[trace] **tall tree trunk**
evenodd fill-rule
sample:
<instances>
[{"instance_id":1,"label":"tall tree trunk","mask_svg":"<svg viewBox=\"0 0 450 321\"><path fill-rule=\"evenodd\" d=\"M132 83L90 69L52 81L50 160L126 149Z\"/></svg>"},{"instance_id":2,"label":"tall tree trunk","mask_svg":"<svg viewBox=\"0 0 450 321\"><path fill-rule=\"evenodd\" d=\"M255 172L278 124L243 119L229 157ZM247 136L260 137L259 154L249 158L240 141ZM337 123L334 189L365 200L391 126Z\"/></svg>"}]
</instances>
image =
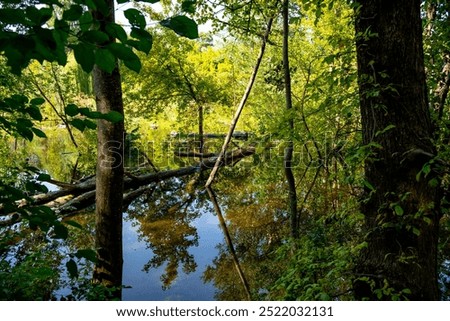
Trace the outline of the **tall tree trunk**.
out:
<instances>
[{"instance_id":1,"label":"tall tree trunk","mask_svg":"<svg viewBox=\"0 0 450 321\"><path fill-rule=\"evenodd\" d=\"M297 197L295 180L292 169L292 161L294 148L293 143L294 122L292 112L292 101L291 80L289 60L289 48L288 44L289 40L289 0L284 0L282 13L283 17L283 63L284 75L286 108L288 115L288 120L289 140L285 149L284 158L284 168L286 179L288 183L288 203L291 222L291 235L294 239L299 237L298 226Z\"/></svg>"},{"instance_id":2,"label":"tall tree trunk","mask_svg":"<svg viewBox=\"0 0 450 321\"><path fill-rule=\"evenodd\" d=\"M360 0L360 8L356 10L357 53L363 138L364 145L371 148L365 164L366 196L362 203L362 211L365 216L365 224L367 236L367 246L362 252L356 268L355 294L357 299L393 299L392 292L403 298L418 300L438 300L437 269L438 226L440 217L440 189L431 172L428 176L422 175L417 180L417 175L436 152L432 142L432 127L428 107L425 78L420 10L420 0Z\"/></svg>"},{"instance_id":3,"label":"tall tree trunk","mask_svg":"<svg viewBox=\"0 0 450 321\"><path fill-rule=\"evenodd\" d=\"M104 120L98 120L96 185L96 231L95 240L98 260L94 272L94 282L115 288L112 298L121 298L122 274L123 257L122 252L122 212L123 178L124 170L123 165L124 121L114 123ZM95 66L93 72L94 91L96 99L97 111L104 113L115 111L123 114L123 105L120 72L116 61L116 66L112 73L108 73ZM100 30L104 31L107 23L114 21L114 1L106 0L111 12L106 16L99 12L94 12L94 16L100 23ZM114 38L109 40L113 42Z\"/></svg>"}]
</instances>

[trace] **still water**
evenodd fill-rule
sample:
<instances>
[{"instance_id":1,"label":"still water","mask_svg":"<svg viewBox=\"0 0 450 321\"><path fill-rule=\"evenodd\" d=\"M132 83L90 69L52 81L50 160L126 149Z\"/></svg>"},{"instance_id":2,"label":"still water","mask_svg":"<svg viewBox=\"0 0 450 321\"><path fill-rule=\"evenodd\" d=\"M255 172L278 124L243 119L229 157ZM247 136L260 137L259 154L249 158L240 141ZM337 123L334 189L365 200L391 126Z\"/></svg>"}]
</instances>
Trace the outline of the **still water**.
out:
<instances>
[{"instance_id":1,"label":"still water","mask_svg":"<svg viewBox=\"0 0 450 321\"><path fill-rule=\"evenodd\" d=\"M153 268L148 272L143 271L144 265L152 258L153 254L152 250L148 248L148 243L138 238L138 230L139 222L128 217L125 217L123 228L124 268L123 281L124 285L132 287L123 290L123 300L130 300L137 301L141 300L160 301L166 300L175 301L203 301L214 300L215 287L210 283L204 283L201 277L207 266L213 263L213 259L218 255L217 245L223 242L223 235L218 224L217 217L208 211L204 211L198 218L192 221L191 225L197 228L198 238L198 246L189 247L189 253L193 255L197 265L195 272L185 274L180 267L178 276L168 289L164 290L160 278L164 271L164 266L157 268Z\"/></svg>"}]
</instances>

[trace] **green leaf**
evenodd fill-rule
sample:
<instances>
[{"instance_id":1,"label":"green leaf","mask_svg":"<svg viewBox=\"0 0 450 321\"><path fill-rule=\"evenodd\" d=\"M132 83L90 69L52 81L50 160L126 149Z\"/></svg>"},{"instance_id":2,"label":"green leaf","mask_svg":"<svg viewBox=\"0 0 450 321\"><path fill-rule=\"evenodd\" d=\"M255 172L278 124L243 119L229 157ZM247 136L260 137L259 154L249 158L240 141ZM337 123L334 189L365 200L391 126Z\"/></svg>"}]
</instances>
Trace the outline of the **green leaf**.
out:
<instances>
[{"instance_id":1,"label":"green leaf","mask_svg":"<svg viewBox=\"0 0 450 321\"><path fill-rule=\"evenodd\" d=\"M394 212L395 210L396 215L401 216L405 213L404 212L403 208L399 205L395 205L394 208Z\"/></svg>"},{"instance_id":2,"label":"green leaf","mask_svg":"<svg viewBox=\"0 0 450 321\"><path fill-rule=\"evenodd\" d=\"M41 138L47 138L46 134L41 130L37 128L34 127L32 128L31 129L35 135Z\"/></svg>"},{"instance_id":3,"label":"green leaf","mask_svg":"<svg viewBox=\"0 0 450 321\"><path fill-rule=\"evenodd\" d=\"M139 58L132 60L127 60L123 61L125 66L129 68L129 69L134 71L137 73L139 73L142 67L142 66L141 62Z\"/></svg>"},{"instance_id":4,"label":"green leaf","mask_svg":"<svg viewBox=\"0 0 450 321\"><path fill-rule=\"evenodd\" d=\"M73 259L71 259L66 263L66 267L68 271L70 277L73 278L77 278L78 276L78 269L77 265Z\"/></svg>"},{"instance_id":5,"label":"green leaf","mask_svg":"<svg viewBox=\"0 0 450 321\"><path fill-rule=\"evenodd\" d=\"M40 97L36 98L35 98L30 101L30 104L33 105L41 105L45 103L45 99Z\"/></svg>"},{"instance_id":6,"label":"green leaf","mask_svg":"<svg viewBox=\"0 0 450 321\"><path fill-rule=\"evenodd\" d=\"M97 128L97 124L94 122L88 119L85 119L84 122L86 127L90 129L95 129Z\"/></svg>"},{"instance_id":7,"label":"green leaf","mask_svg":"<svg viewBox=\"0 0 450 321\"><path fill-rule=\"evenodd\" d=\"M391 124L389 125L385 128L382 130L376 132L375 135L377 137L391 130L392 129L396 128L396 126Z\"/></svg>"},{"instance_id":8,"label":"green leaf","mask_svg":"<svg viewBox=\"0 0 450 321\"><path fill-rule=\"evenodd\" d=\"M122 114L116 111L112 111L110 112L105 114L104 113L102 118L109 121L113 123L117 123L118 122L123 121L124 117Z\"/></svg>"},{"instance_id":9,"label":"green leaf","mask_svg":"<svg viewBox=\"0 0 450 321\"><path fill-rule=\"evenodd\" d=\"M89 7L93 5L96 7L94 8L90 7L97 10L105 16L108 16L110 13L110 8L106 1L104 0L85 0L86 5Z\"/></svg>"},{"instance_id":10,"label":"green leaf","mask_svg":"<svg viewBox=\"0 0 450 321\"><path fill-rule=\"evenodd\" d=\"M135 0L138 2L144 2L153 4L159 2L159 0Z\"/></svg>"},{"instance_id":11,"label":"green leaf","mask_svg":"<svg viewBox=\"0 0 450 321\"><path fill-rule=\"evenodd\" d=\"M94 250L90 249L80 249L82 250L78 250L76 254L75 252L75 256L78 258L84 258L94 263L98 262L97 261L97 258L96 253Z\"/></svg>"},{"instance_id":12,"label":"green leaf","mask_svg":"<svg viewBox=\"0 0 450 321\"><path fill-rule=\"evenodd\" d=\"M432 219L430 218L425 216L424 218L423 216L423 220L426 224L431 225L432 223Z\"/></svg>"},{"instance_id":13,"label":"green leaf","mask_svg":"<svg viewBox=\"0 0 450 321\"><path fill-rule=\"evenodd\" d=\"M92 15L88 10L86 13L85 11L79 19L79 23L81 31L85 32L88 31L93 23L93 19Z\"/></svg>"},{"instance_id":14,"label":"green leaf","mask_svg":"<svg viewBox=\"0 0 450 321\"><path fill-rule=\"evenodd\" d=\"M195 39L199 37L197 23L193 20L185 16L174 16L174 17L167 19L161 21L160 24L165 27L169 28L179 35L191 39Z\"/></svg>"},{"instance_id":15,"label":"green leaf","mask_svg":"<svg viewBox=\"0 0 450 321\"><path fill-rule=\"evenodd\" d=\"M5 8L1 8L0 11L0 21L4 24L13 24L28 25L27 21L26 20L25 13L23 10L19 9Z\"/></svg>"},{"instance_id":16,"label":"green leaf","mask_svg":"<svg viewBox=\"0 0 450 321\"><path fill-rule=\"evenodd\" d=\"M53 238L56 239L60 239L64 240L67 239L68 235L68 231L67 227L60 223L54 225L54 234Z\"/></svg>"},{"instance_id":17,"label":"green leaf","mask_svg":"<svg viewBox=\"0 0 450 321\"><path fill-rule=\"evenodd\" d=\"M108 34L98 30L88 30L82 34L80 38L84 41L86 41L95 44L101 45L109 41L110 38L109 38Z\"/></svg>"},{"instance_id":18,"label":"green leaf","mask_svg":"<svg viewBox=\"0 0 450 321\"><path fill-rule=\"evenodd\" d=\"M137 27L141 29L144 29L146 25L146 20L144 16L139 10L132 8L124 11L124 15L128 20L131 25Z\"/></svg>"},{"instance_id":19,"label":"green leaf","mask_svg":"<svg viewBox=\"0 0 450 321\"><path fill-rule=\"evenodd\" d=\"M41 18L40 10L33 6L28 6L25 10L27 18L35 25L42 25L40 24Z\"/></svg>"},{"instance_id":20,"label":"green leaf","mask_svg":"<svg viewBox=\"0 0 450 321\"><path fill-rule=\"evenodd\" d=\"M64 221L64 223L70 226L72 226L78 229L82 230L83 228L83 227L80 223L73 221Z\"/></svg>"},{"instance_id":21,"label":"green leaf","mask_svg":"<svg viewBox=\"0 0 450 321\"><path fill-rule=\"evenodd\" d=\"M139 59L136 54L132 51L132 49L125 45L121 43L111 43L111 44L107 46L108 50L114 55L118 58L125 61L128 60L132 60Z\"/></svg>"},{"instance_id":22,"label":"green leaf","mask_svg":"<svg viewBox=\"0 0 450 321\"><path fill-rule=\"evenodd\" d=\"M79 108L74 104L68 104L66 108L65 106L65 111L66 115L71 116L71 117L76 116L79 112Z\"/></svg>"},{"instance_id":23,"label":"green leaf","mask_svg":"<svg viewBox=\"0 0 450 321\"><path fill-rule=\"evenodd\" d=\"M51 180L51 176L47 174L42 173L38 175L37 180L42 181L47 181Z\"/></svg>"},{"instance_id":24,"label":"green leaf","mask_svg":"<svg viewBox=\"0 0 450 321\"><path fill-rule=\"evenodd\" d=\"M63 222L65 223L65 224L79 229L83 229L83 226L77 222L76 221L68 220Z\"/></svg>"},{"instance_id":25,"label":"green leaf","mask_svg":"<svg viewBox=\"0 0 450 321\"><path fill-rule=\"evenodd\" d=\"M432 178L434 179L431 179L428 183L429 186L433 188L437 187L439 184L439 182L437 178Z\"/></svg>"},{"instance_id":26,"label":"green leaf","mask_svg":"<svg viewBox=\"0 0 450 321\"><path fill-rule=\"evenodd\" d=\"M75 21L79 19L83 14L83 8L79 5L73 4L75 5L71 5L69 9L64 11L63 14L63 20L71 21Z\"/></svg>"},{"instance_id":27,"label":"green leaf","mask_svg":"<svg viewBox=\"0 0 450 321\"><path fill-rule=\"evenodd\" d=\"M367 181L368 180L363 180L363 182L362 182L364 186L368 188L369 190L374 191L375 191L375 190L374 186Z\"/></svg>"},{"instance_id":28,"label":"green leaf","mask_svg":"<svg viewBox=\"0 0 450 321\"><path fill-rule=\"evenodd\" d=\"M98 119L102 117L102 113L95 111L89 111L89 113L85 115L88 117L92 119Z\"/></svg>"},{"instance_id":29,"label":"green leaf","mask_svg":"<svg viewBox=\"0 0 450 321\"><path fill-rule=\"evenodd\" d=\"M108 50L104 49L97 49L97 50L95 54L95 64L102 70L109 73L113 73L112 72L116 66L116 59L114 55Z\"/></svg>"},{"instance_id":30,"label":"green leaf","mask_svg":"<svg viewBox=\"0 0 450 321\"><path fill-rule=\"evenodd\" d=\"M153 42L153 38L152 35L145 30L142 29L132 28L130 35L132 37L139 40L140 41L130 40L129 39L128 44L138 50L147 54L149 53L152 47Z\"/></svg>"},{"instance_id":31,"label":"green leaf","mask_svg":"<svg viewBox=\"0 0 450 321\"><path fill-rule=\"evenodd\" d=\"M83 71L87 72L87 73L91 72L95 63L95 56L93 46L81 43L78 44L71 47L74 51L74 55L77 62L82 67Z\"/></svg>"},{"instance_id":32,"label":"green leaf","mask_svg":"<svg viewBox=\"0 0 450 321\"><path fill-rule=\"evenodd\" d=\"M116 39L119 39L122 43L126 43L127 39L127 35L123 27L115 23L108 23L105 28L107 33L112 37Z\"/></svg>"},{"instance_id":33,"label":"green leaf","mask_svg":"<svg viewBox=\"0 0 450 321\"><path fill-rule=\"evenodd\" d=\"M80 119L74 119L70 122L72 126L76 128L82 132L85 130L86 126L84 121Z\"/></svg>"},{"instance_id":34,"label":"green leaf","mask_svg":"<svg viewBox=\"0 0 450 321\"><path fill-rule=\"evenodd\" d=\"M43 117L41 113L39 108L35 106L33 106L31 107L26 109L26 111L34 120L41 121L43 120Z\"/></svg>"},{"instance_id":35,"label":"green leaf","mask_svg":"<svg viewBox=\"0 0 450 321\"><path fill-rule=\"evenodd\" d=\"M195 10L196 0L186 0L188 1L183 1L181 7L182 11L193 14L195 13Z\"/></svg>"}]
</instances>

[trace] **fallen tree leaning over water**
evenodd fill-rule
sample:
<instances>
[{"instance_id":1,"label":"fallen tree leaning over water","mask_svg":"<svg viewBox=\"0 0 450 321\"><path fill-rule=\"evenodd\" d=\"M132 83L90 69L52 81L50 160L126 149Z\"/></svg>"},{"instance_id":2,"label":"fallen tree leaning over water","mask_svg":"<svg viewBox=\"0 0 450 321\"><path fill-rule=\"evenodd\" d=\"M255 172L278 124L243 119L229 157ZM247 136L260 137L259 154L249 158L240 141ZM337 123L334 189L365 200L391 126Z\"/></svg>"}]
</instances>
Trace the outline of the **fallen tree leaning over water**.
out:
<instances>
[{"instance_id":1,"label":"fallen tree leaning over water","mask_svg":"<svg viewBox=\"0 0 450 321\"><path fill-rule=\"evenodd\" d=\"M58 186L58 190L32 196L29 200L22 200L18 207L46 206L50 208L62 217L73 215L90 207L95 204L95 176L89 176L83 180L73 184L52 180L48 180L48 182ZM152 188L152 183L157 183L171 178L188 176L193 174L212 169L217 161L217 156L206 158L194 165L181 168L142 174L136 173L126 173L124 179L124 204L128 205L136 198ZM221 161L220 166L233 166L242 159L255 153L255 148L250 146L236 149L227 153ZM8 226L20 221L22 216L17 212L5 212L0 203L0 216L4 218L0 222L0 226Z\"/></svg>"}]
</instances>

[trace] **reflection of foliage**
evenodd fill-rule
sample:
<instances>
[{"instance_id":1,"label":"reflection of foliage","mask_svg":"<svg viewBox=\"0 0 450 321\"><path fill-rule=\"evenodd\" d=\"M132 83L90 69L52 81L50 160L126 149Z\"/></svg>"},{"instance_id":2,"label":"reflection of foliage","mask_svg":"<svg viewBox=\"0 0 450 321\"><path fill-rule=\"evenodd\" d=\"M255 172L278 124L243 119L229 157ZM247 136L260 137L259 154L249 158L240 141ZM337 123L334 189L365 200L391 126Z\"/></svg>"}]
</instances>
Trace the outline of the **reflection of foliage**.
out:
<instances>
[{"instance_id":1,"label":"reflection of foliage","mask_svg":"<svg viewBox=\"0 0 450 321\"><path fill-rule=\"evenodd\" d=\"M0 260L0 300L49 300L52 296L53 291L59 287L59 267L61 256L58 252L56 242L49 242L45 237L44 233L38 231L18 234L14 232L9 233L1 240L8 242L9 245L14 244L19 240L18 237L23 238L20 242L6 251L1 253Z\"/></svg>"},{"instance_id":2,"label":"reflection of foliage","mask_svg":"<svg viewBox=\"0 0 450 321\"><path fill-rule=\"evenodd\" d=\"M140 200L134 203L129 210L129 216L136 219L139 223L139 227L138 231L140 238L148 243L148 247L153 251L154 257L144 266L144 270L148 271L152 268L157 268L162 266L166 262L165 272L161 277L163 284L163 288L168 288L178 276L178 269L180 265L185 273L194 272L197 266L193 256L189 252L189 248L198 245L198 238L197 229L191 225L192 221L198 217L199 213L193 204L195 195L184 192L185 183L181 178L159 183L154 189L152 195L143 202Z\"/></svg>"},{"instance_id":3,"label":"reflection of foliage","mask_svg":"<svg viewBox=\"0 0 450 321\"><path fill-rule=\"evenodd\" d=\"M275 260L275 251L281 244L288 227L284 205L284 198L277 189L277 185L267 182L263 185L256 179L243 179L242 177L254 178L257 168L240 168L240 175L228 175L219 183L220 191L221 206L227 209L226 216L228 227L240 264L247 279L254 299L262 299L267 293L271 284L275 282L283 268L283 263ZM219 290L214 297L219 300L247 300L242 284L235 270L233 262L226 245L219 245L219 255L204 273L203 278L206 282L213 282ZM238 168L234 168L233 173L239 172Z\"/></svg>"},{"instance_id":4,"label":"reflection of foliage","mask_svg":"<svg viewBox=\"0 0 450 321\"><path fill-rule=\"evenodd\" d=\"M144 270L148 271L152 268L157 268L161 266L166 262L165 274L161 277L164 288L168 288L178 275L178 267L182 265L184 273L194 272L197 266L193 256L188 251L189 247L198 245L198 237L196 228L191 226L187 223L178 221L175 219L167 219L153 222L142 221L140 231L145 234L149 243L151 243L150 247L154 253L154 257L144 266Z\"/></svg>"}]
</instances>

